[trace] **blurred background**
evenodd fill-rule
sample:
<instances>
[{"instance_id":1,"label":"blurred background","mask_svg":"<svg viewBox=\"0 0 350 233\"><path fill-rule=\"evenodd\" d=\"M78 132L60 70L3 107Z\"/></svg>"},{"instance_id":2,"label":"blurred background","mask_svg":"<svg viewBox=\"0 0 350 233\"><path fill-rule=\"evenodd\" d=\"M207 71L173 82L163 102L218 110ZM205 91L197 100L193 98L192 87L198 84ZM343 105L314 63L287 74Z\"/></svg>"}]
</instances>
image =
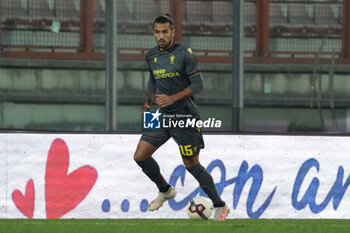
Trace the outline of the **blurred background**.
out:
<instances>
[{"instance_id":1,"label":"blurred background","mask_svg":"<svg viewBox=\"0 0 350 233\"><path fill-rule=\"evenodd\" d=\"M223 121L222 133L286 133L349 134L350 127L350 0L282 0L209 0L14 0L0 0L0 127L2 131L42 131L139 133L141 129L140 109L144 101L146 85L149 75L145 61L146 52L156 45L152 32L152 21L160 14L169 13L174 16L177 33L176 40L191 48L199 61L204 77L205 89L195 97L200 107L201 118L214 117Z\"/></svg>"}]
</instances>

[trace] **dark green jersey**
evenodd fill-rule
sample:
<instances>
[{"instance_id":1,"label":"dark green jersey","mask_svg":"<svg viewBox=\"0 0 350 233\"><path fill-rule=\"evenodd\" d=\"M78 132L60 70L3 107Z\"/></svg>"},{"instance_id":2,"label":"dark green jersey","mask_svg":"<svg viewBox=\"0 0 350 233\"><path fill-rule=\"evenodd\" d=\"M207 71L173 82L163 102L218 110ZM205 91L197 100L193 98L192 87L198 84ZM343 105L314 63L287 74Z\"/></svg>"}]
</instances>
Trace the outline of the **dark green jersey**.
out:
<instances>
[{"instance_id":1,"label":"dark green jersey","mask_svg":"<svg viewBox=\"0 0 350 233\"><path fill-rule=\"evenodd\" d=\"M176 43L167 51L160 51L158 46L155 47L148 52L146 56L146 60L148 64L150 72L150 77L148 85L148 91L158 94L172 95L183 90L191 85L191 79L200 77L200 81L202 81L200 70L196 59L191 50L186 48L180 44ZM169 106L161 109L161 111L169 113L177 113L192 114L195 118L198 114L196 110L197 106L194 100L193 96L191 96L180 100Z\"/></svg>"}]
</instances>

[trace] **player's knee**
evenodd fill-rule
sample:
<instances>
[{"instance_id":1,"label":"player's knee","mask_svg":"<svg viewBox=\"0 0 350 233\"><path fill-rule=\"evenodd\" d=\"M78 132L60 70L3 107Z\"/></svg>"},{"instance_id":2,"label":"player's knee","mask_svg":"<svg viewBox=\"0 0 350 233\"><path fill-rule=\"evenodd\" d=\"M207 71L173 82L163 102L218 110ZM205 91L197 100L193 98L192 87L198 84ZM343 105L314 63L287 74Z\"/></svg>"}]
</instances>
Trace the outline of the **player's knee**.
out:
<instances>
[{"instance_id":1,"label":"player's knee","mask_svg":"<svg viewBox=\"0 0 350 233\"><path fill-rule=\"evenodd\" d=\"M148 159L152 156L152 153L148 153L145 151L137 150L134 154L134 159L137 163L138 162L144 161Z\"/></svg>"},{"instance_id":2,"label":"player's knee","mask_svg":"<svg viewBox=\"0 0 350 233\"><path fill-rule=\"evenodd\" d=\"M185 166L185 167L188 171L188 169L195 166L199 164L198 156L193 156L195 157L183 157L183 162Z\"/></svg>"},{"instance_id":3,"label":"player's knee","mask_svg":"<svg viewBox=\"0 0 350 233\"><path fill-rule=\"evenodd\" d=\"M136 163L139 162L143 161L143 159L141 158L143 158L141 153L137 151L134 153L134 159Z\"/></svg>"}]
</instances>

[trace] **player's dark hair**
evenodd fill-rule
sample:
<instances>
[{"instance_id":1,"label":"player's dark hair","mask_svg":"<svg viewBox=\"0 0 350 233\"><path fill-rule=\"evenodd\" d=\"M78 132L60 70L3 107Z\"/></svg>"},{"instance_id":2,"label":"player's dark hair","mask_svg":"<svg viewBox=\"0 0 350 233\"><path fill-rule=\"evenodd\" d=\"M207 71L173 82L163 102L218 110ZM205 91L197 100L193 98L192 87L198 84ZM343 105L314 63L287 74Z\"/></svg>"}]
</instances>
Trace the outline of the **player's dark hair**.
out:
<instances>
[{"instance_id":1,"label":"player's dark hair","mask_svg":"<svg viewBox=\"0 0 350 233\"><path fill-rule=\"evenodd\" d=\"M160 24L169 23L171 29L174 29L174 24L172 16L169 14L163 14L165 15L161 15L156 18L153 23L153 28L156 23Z\"/></svg>"}]
</instances>

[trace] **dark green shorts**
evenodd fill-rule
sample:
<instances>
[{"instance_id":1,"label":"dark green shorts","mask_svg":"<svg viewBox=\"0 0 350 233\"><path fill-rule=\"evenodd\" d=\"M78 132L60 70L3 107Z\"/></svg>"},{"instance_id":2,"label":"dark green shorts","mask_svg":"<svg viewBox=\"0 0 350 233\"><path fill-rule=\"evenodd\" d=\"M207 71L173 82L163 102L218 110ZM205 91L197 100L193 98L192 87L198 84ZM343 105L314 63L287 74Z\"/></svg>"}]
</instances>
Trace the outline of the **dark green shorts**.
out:
<instances>
[{"instance_id":1,"label":"dark green shorts","mask_svg":"<svg viewBox=\"0 0 350 233\"><path fill-rule=\"evenodd\" d=\"M190 157L198 153L200 149L204 148L204 143L202 134L199 128L169 128L165 129L163 128L158 129L144 130L142 135L141 140L148 142L157 148L164 144L171 136L174 140L178 145L180 150L181 155L185 158Z\"/></svg>"}]
</instances>

